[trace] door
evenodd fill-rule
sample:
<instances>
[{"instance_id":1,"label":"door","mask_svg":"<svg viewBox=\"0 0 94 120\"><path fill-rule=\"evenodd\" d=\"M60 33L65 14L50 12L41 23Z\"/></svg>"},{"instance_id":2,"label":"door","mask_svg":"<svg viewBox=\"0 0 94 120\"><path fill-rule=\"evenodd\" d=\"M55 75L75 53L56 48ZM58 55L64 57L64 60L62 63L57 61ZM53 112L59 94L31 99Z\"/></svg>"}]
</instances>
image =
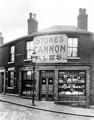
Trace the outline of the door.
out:
<instances>
[{"instance_id":1,"label":"door","mask_svg":"<svg viewBox=\"0 0 94 120\"><path fill-rule=\"evenodd\" d=\"M0 93L2 93L4 89L4 72L0 72Z\"/></svg>"},{"instance_id":2,"label":"door","mask_svg":"<svg viewBox=\"0 0 94 120\"><path fill-rule=\"evenodd\" d=\"M46 78L41 78L41 100L52 101L53 101L54 98L54 94L53 96L54 93L53 88L53 77L48 77L50 78L44 77Z\"/></svg>"}]
</instances>

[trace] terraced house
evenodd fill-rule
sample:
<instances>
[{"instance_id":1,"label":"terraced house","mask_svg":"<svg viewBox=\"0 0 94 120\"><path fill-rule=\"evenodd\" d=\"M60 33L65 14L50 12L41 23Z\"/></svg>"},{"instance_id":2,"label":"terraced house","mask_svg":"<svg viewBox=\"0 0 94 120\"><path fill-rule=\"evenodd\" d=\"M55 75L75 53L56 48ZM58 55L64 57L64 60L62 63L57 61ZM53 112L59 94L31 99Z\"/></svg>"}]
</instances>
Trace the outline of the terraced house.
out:
<instances>
[{"instance_id":1,"label":"terraced house","mask_svg":"<svg viewBox=\"0 0 94 120\"><path fill-rule=\"evenodd\" d=\"M45 29L41 31L37 31L38 25L38 23L35 18L35 14L30 13L30 17L28 20L28 35L12 41L8 43L4 44L0 46L0 80L1 84L0 88L0 92L12 94L16 94L28 98L32 97L32 74L33 76L32 67L31 56L34 49L38 57L35 69L35 81L36 79L35 86L35 94L36 100L43 101L41 100L52 101L57 104L76 104L89 106L89 104L94 104L94 40L93 33L89 32L88 29L88 16L86 13L86 9L82 9L79 9L79 14L77 18L77 27L73 26L53 26L49 28Z\"/></svg>"}]
</instances>

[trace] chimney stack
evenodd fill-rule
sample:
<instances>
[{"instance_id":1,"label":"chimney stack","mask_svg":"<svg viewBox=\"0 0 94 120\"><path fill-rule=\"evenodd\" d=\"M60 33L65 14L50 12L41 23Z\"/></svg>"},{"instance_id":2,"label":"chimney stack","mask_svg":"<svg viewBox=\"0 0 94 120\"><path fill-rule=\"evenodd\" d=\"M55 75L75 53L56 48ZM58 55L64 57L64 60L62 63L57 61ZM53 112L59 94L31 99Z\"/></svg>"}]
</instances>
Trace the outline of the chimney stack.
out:
<instances>
[{"instance_id":1,"label":"chimney stack","mask_svg":"<svg viewBox=\"0 0 94 120\"><path fill-rule=\"evenodd\" d=\"M3 39L1 31L0 34L0 46L3 45Z\"/></svg>"},{"instance_id":2,"label":"chimney stack","mask_svg":"<svg viewBox=\"0 0 94 120\"><path fill-rule=\"evenodd\" d=\"M78 21L78 28L86 30L88 29L88 15L86 13L86 9L84 8L85 9L80 8L79 10Z\"/></svg>"},{"instance_id":3,"label":"chimney stack","mask_svg":"<svg viewBox=\"0 0 94 120\"><path fill-rule=\"evenodd\" d=\"M36 19L36 14L34 14L30 13L29 16L30 14L30 18L28 20L28 35L32 34L33 33L38 31L38 23Z\"/></svg>"}]
</instances>

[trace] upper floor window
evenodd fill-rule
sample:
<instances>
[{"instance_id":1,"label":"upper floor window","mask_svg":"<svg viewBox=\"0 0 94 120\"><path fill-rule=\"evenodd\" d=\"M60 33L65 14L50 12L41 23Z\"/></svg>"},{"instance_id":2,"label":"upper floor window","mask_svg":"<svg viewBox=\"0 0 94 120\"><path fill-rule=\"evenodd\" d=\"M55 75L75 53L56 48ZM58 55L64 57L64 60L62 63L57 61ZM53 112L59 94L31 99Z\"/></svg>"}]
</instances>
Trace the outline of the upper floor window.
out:
<instances>
[{"instance_id":1,"label":"upper floor window","mask_svg":"<svg viewBox=\"0 0 94 120\"><path fill-rule=\"evenodd\" d=\"M68 38L68 57L77 57L78 55L78 38Z\"/></svg>"},{"instance_id":2,"label":"upper floor window","mask_svg":"<svg viewBox=\"0 0 94 120\"><path fill-rule=\"evenodd\" d=\"M33 52L33 41L29 41L27 42L26 43L26 58L29 59L30 59Z\"/></svg>"},{"instance_id":3,"label":"upper floor window","mask_svg":"<svg viewBox=\"0 0 94 120\"><path fill-rule=\"evenodd\" d=\"M11 46L10 49L10 62L14 62L15 54L15 46Z\"/></svg>"}]
</instances>

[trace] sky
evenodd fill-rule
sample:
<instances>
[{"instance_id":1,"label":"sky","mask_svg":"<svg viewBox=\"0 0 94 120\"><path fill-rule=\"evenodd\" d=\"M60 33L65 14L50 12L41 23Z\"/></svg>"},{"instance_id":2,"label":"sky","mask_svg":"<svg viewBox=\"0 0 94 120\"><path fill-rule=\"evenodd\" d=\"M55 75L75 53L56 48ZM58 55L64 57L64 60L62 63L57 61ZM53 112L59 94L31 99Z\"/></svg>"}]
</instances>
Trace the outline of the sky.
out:
<instances>
[{"instance_id":1,"label":"sky","mask_svg":"<svg viewBox=\"0 0 94 120\"><path fill-rule=\"evenodd\" d=\"M88 31L93 32L94 32L94 0L0 0L0 32L2 32L2 36L4 37L4 43L11 41L26 35L28 34L27 27L27 20L29 17L29 13L34 13L36 14L36 18L38 22L38 30L41 30L50 27L54 25L72 25L77 26L77 17L79 13L79 8L86 8L86 12L88 15Z\"/></svg>"}]
</instances>

